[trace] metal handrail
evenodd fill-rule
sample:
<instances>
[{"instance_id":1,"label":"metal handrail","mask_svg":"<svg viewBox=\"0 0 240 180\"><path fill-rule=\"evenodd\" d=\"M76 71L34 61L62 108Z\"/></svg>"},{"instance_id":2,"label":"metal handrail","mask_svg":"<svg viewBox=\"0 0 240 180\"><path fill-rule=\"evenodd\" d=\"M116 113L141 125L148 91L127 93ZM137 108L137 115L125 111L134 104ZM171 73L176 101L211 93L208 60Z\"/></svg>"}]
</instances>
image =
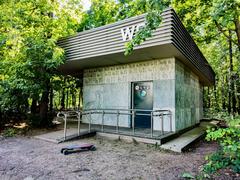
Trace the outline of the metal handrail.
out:
<instances>
[{"instance_id":1,"label":"metal handrail","mask_svg":"<svg viewBox=\"0 0 240 180\"><path fill-rule=\"evenodd\" d=\"M157 109L155 110L134 109L133 109L84 109L86 110L78 111L71 111L59 112L56 117L63 118L64 122L64 140L66 140L67 126L67 118L72 117L77 117L78 125L78 135L80 135L80 128L82 117L82 116L87 115L85 116L89 115L90 118L88 119L89 121L88 125L89 127L89 132L91 132L92 119L91 116L93 114L101 114L102 116L101 127L101 131L104 132L104 125L105 127L104 119L105 115L111 115L115 114L117 118L116 129L116 133L119 133L119 116L124 115L131 115L132 117L132 134L134 137L135 133L135 116L138 115L147 116L151 116L151 137L153 137L153 117L159 117L160 119L162 136L164 133L164 122L163 116L169 116L170 118L170 133L172 130L172 114L170 110ZM142 113L138 113L139 110Z\"/></svg>"}]
</instances>

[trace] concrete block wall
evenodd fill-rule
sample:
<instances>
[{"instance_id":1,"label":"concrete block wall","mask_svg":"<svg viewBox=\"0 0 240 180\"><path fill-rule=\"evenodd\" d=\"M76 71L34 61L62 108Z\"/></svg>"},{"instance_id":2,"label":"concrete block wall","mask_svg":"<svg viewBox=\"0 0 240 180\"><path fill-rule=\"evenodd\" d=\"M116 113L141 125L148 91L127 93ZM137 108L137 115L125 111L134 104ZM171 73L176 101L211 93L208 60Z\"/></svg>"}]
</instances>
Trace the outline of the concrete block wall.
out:
<instances>
[{"instance_id":1,"label":"concrete block wall","mask_svg":"<svg viewBox=\"0 0 240 180\"><path fill-rule=\"evenodd\" d=\"M103 108L118 109L131 109L131 83L139 81L153 81L153 109L168 109L172 111L172 130L177 131L193 125L199 122L202 117L202 88L199 81L199 78L177 59L173 58L166 58L168 59L163 59L147 61L135 63L88 69L84 70L83 89L83 109L99 109ZM120 116L120 121L119 125L125 127L129 127L131 122L130 116ZM116 115L106 115L104 121L106 125L116 125ZM161 130L161 125L159 117L154 117L154 130ZM92 123L97 124L101 124L101 115L92 115ZM164 130L167 131L170 129L170 119L166 116L164 119ZM84 117L83 121L88 123L88 119Z\"/></svg>"},{"instance_id":2,"label":"concrete block wall","mask_svg":"<svg viewBox=\"0 0 240 180\"><path fill-rule=\"evenodd\" d=\"M83 81L83 108L86 109L113 108L127 109L131 108L131 83L139 81L153 81L153 109L170 109L173 113L173 120L172 129L175 130L175 120L174 122L175 111L175 58L166 58L168 59L163 59L147 61L135 63L103 67L88 69L84 70ZM110 115L106 115L104 120L106 125L116 125L116 116ZM120 126L126 127L130 127L130 117L124 116L120 116ZM99 125L101 119L101 115L92 116L92 122ZM159 118L154 118L154 129L161 129L160 124ZM164 130L169 130L169 119L165 118L164 121ZM88 118L84 118L83 121L88 122Z\"/></svg>"}]
</instances>

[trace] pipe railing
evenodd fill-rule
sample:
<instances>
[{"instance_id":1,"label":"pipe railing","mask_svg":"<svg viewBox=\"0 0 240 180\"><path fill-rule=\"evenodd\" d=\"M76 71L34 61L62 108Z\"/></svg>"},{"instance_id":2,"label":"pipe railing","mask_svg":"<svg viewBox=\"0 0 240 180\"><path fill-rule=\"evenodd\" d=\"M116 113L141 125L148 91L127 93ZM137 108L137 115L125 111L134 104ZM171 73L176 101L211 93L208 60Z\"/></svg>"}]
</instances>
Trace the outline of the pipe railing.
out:
<instances>
[{"instance_id":1,"label":"pipe railing","mask_svg":"<svg viewBox=\"0 0 240 180\"><path fill-rule=\"evenodd\" d=\"M105 116L108 115L116 115L116 133L119 134L119 130L120 126L119 127L120 116L131 116L131 122L132 134L134 137L135 133L135 117L138 116L150 116L151 120L150 138L151 137L152 138L154 134L154 121L157 121L153 118L155 117L159 117L161 126L161 134L164 135L164 116L169 116L169 132L172 132L172 114L170 110L153 110L133 109L87 109L89 110L75 111L71 111L59 112L56 117L62 118L64 121L64 140L66 140L67 128L67 124L68 118L75 118L78 120L68 120L71 121L77 121L78 123L78 135L80 135L80 131L82 118L85 115L88 120L88 131L91 132L92 125L94 125L92 121L92 115L97 114L101 115L101 123L99 124L100 123L96 124L101 126L101 131L104 132L104 128L106 126L105 120ZM111 124L111 125L107 125L109 126L115 126Z\"/></svg>"}]
</instances>

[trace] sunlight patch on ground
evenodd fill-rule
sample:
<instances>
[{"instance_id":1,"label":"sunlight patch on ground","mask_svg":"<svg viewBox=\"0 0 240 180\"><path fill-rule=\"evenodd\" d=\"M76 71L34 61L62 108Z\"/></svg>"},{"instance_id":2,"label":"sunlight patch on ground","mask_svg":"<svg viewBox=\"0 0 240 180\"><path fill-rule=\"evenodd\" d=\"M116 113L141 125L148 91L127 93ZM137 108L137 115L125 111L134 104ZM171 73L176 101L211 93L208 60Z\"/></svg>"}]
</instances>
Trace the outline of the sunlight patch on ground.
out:
<instances>
[{"instance_id":1,"label":"sunlight patch on ground","mask_svg":"<svg viewBox=\"0 0 240 180\"><path fill-rule=\"evenodd\" d=\"M21 123L17 125L12 126L15 128L22 129L28 126L26 123Z\"/></svg>"}]
</instances>

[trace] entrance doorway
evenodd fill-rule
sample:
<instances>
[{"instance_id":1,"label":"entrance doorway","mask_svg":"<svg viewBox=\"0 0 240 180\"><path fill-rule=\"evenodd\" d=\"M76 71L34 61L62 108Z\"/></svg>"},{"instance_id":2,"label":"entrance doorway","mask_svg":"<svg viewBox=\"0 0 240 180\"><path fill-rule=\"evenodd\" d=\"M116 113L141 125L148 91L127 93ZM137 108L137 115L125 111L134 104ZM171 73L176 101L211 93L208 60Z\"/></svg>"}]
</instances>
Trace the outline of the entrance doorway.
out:
<instances>
[{"instance_id":1,"label":"entrance doorway","mask_svg":"<svg viewBox=\"0 0 240 180\"><path fill-rule=\"evenodd\" d=\"M136 112L135 122L134 123L136 128L151 128L151 119L150 112L144 112L140 110L151 110L153 109L153 82L151 81L146 81L144 82L136 82L132 83L132 108L135 109L139 109L139 111ZM145 114L149 113L149 117L148 115L136 115L141 113Z\"/></svg>"}]
</instances>

